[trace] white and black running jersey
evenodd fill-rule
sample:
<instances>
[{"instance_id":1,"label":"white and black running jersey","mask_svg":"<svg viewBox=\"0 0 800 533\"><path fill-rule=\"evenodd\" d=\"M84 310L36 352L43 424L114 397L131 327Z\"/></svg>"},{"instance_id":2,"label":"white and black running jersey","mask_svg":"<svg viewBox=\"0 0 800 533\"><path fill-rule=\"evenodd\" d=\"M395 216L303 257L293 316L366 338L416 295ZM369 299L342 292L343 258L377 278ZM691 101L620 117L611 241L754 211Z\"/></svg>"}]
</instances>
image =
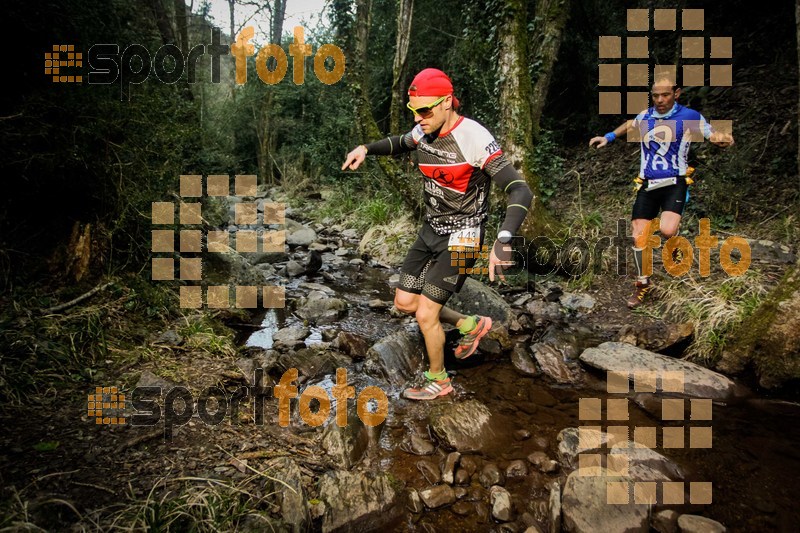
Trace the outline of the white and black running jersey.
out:
<instances>
[{"instance_id":1,"label":"white and black running jersey","mask_svg":"<svg viewBox=\"0 0 800 533\"><path fill-rule=\"evenodd\" d=\"M487 129L475 121L461 116L449 131L442 131L426 136L419 125L402 136L402 144L408 149L417 151L419 168L424 175L424 188L426 208L426 220L438 234L443 235L467 228L481 225L488 218L489 195L492 177L508 163L498 143Z\"/></svg>"}]
</instances>

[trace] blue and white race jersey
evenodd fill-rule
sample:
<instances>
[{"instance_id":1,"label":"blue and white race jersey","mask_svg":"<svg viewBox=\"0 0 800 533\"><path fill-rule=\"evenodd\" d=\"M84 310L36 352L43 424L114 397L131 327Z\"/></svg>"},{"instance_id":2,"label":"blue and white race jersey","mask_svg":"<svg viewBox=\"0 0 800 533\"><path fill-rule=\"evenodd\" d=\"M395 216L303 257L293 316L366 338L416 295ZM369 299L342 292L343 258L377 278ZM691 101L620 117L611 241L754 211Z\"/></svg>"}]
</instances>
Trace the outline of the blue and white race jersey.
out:
<instances>
[{"instance_id":1,"label":"blue and white race jersey","mask_svg":"<svg viewBox=\"0 0 800 533\"><path fill-rule=\"evenodd\" d=\"M670 112L659 118L654 108L649 108L638 115L633 121L634 135L638 129L641 146L641 155L640 176L647 179L656 179L686 175L689 149L692 142L699 142L709 138L713 131L704 117L698 112L680 105L676 103Z\"/></svg>"}]
</instances>

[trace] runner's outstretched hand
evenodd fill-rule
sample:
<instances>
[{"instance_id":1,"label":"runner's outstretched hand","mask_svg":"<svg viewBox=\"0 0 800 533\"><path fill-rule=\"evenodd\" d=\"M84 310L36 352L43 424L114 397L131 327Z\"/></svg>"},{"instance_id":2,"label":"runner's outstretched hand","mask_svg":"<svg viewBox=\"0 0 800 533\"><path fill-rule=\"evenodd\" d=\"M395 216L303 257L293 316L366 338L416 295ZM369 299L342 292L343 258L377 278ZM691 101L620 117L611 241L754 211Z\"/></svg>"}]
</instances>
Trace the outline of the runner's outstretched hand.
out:
<instances>
[{"instance_id":1,"label":"runner's outstretched hand","mask_svg":"<svg viewBox=\"0 0 800 533\"><path fill-rule=\"evenodd\" d=\"M351 170L356 170L360 165L364 161L367 154L367 150L364 145L360 145L347 154L346 159L341 169L345 171L348 167Z\"/></svg>"},{"instance_id":2,"label":"runner's outstretched hand","mask_svg":"<svg viewBox=\"0 0 800 533\"><path fill-rule=\"evenodd\" d=\"M589 146L592 147L601 148L607 145L609 140L602 136L596 136L598 137L593 137L589 142Z\"/></svg>"},{"instance_id":3,"label":"runner's outstretched hand","mask_svg":"<svg viewBox=\"0 0 800 533\"><path fill-rule=\"evenodd\" d=\"M512 266L516 263L510 260L512 249L510 244L504 244L499 241L495 241L489 256L489 279L492 283L495 279L495 275L499 276L500 280L505 281L505 277L502 272L505 266Z\"/></svg>"}]
</instances>

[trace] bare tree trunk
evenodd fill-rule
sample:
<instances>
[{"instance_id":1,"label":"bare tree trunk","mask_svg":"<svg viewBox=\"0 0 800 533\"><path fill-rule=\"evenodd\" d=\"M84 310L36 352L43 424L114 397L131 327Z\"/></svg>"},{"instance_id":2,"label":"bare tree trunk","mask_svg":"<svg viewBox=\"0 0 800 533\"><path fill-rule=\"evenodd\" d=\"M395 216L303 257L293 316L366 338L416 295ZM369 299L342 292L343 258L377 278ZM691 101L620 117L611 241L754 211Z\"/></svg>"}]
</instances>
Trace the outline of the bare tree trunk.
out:
<instances>
[{"instance_id":1,"label":"bare tree trunk","mask_svg":"<svg viewBox=\"0 0 800 533\"><path fill-rule=\"evenodd\" d=\"M235 15L234 11L235 5L235 0L228 0L229 10L230 37L232 43L235 39Z\"/></svg>"},{"instance_id":2,"label":"bare tree trunk","mask_svg":"<svg viewBox=\"0 0 800 533\"><path fill-rule=\"evenodd\" d=\"M180 41L179 45L184 57L188 57L189 44L188 39L187 12L187 7L184 0L174 0L175 17L176 23L177 33Z\"/></svg>"},{"instance_id":3,"label":"bare tree trunk","mask_svg":"<svg viewBox=\"0 0 800 533\"><path fill-rule=\"evenodd\" d=\"M154 15L156 24L162 39L163 44L175 43L175 38L170 19L162 3L162 0L150 0L150 5Z\"/></svg>"},{"instance_id":4,"label":"bare tree trunk","mask_svg":"<svg viewBox=\"0 0 800 533\"><path fill-rule=\"evenodd\" d=\"M534 74L534 80L531 95L531 103L532 135L533 141L537 141L540 133L540 122L547 96L554 65L557 59L564 30L569 10L569 0L537 0L536 7L535 27L533 33L536 37L530 57L540 65Z\"/></svg>"},{"instance_id":5,"label":"bare tree trunk","mask_svg":"<svg viewBox=\"0 0 800 533\"><path fill-rule=\"evenodd\" d=\"M272 12L270 43L281 45L282 32L285 16L286 0L274 0Z\"/></svg>"},{"instance_id":6,"label":"bare tree trunk","mask_svg":"<svg viewBox=\"0 0 800 533\"><path fill-rule=\"evenodd\" d=\"M796 23L797 29L798 51L798 72L800 76L800 0L796 1ZM798 107L796 115L798 119L798 157L797 155L798 163L798 187L800 187L800 91L798 91ZM798 87L800 87L800 78L798 81Z\"/></svg>"},{"instance_id":7,"label":"bare tree trunk","mask_svg":"<svg viewBox=\"0 0 800 533\"><path fill-rule=\"evenodd\" d=\"M392 96L390 108L390 134L400 134L400 126L403 109L402 103L404 99L404 81L407 71L407 59L410 40L413 12L413 0L398 0L397 30L396 45L393 67L393 75Z\"/></svg>"},{"instance_id":8,"label":"bare tree trunk","mask_svg":"<svg viewBox=\"0 0 800 533\"><path fill-rule=\"evenodd\" d=\"M357 121L362 139L366 142L380 138L381 133L372 114L368 94L367 48L369 33L371 0L356 0L355 52L352 70L354 81L352 85L355 95ZM400 194L404 202L417 214L421 211L421 192L420 181L406 175L394 160L384 157L379 157L378 162L390 183Z\"/></svg>"},{"instance_id":9,"label":"bare tree trunk","mask_svg":"<svg viewBox=\"0 0 800 533\"><path fill-rule=\"evenodd\" d=\"M528 72L528 54L527 45L528 39L526 2L522 0L506 0L499 47L498 62L500 85L501 137L504 154L525 179L534 195L534 201L530 211L521 229L521 234L529 241L539 235L553 233L555 225L539 198L539 176L535 174L531 163L532 133L533 128L532 89Z\"/></svg>"}]
</instances>

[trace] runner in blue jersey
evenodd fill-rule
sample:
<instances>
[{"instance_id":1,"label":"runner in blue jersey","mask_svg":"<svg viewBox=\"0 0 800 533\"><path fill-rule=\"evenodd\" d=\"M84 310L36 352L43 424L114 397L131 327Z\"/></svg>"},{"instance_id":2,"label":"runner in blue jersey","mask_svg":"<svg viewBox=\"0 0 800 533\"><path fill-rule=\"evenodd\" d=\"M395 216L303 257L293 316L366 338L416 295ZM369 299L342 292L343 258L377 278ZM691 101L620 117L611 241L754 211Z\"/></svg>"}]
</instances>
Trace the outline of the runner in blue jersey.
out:
<instances>
[{"instance_id":1,"label":"runner in blue jersey","mask_svg":"<svg viewBox=\"0 0 800 533\"><path fill-rule=\"evenodd\" d=\"M682 92L673 79L662 77L654 83L651 94L654 105L606 135L592 138L588 145L603 148L620 136L627 136L628 140L639 139L641 150L641 160L639 178L644 181L638 191L632 214L632 234L634 241L633 247L638 276L633 294L627 302L629 307L634 308L641 304L653 285L648 276L644 276L642 270L642 251L651 232L646 231L650 223L661 211L660 232L667 239L677 234L682 214L689 197L688 186L686 181L689 149L692 142L701 142L705 139L721 147L727 147L735 144L732 134L715 131L701 114L675 102Z\"/></svg>"},{"instance_id":2,"label":"runner in blue jersey","mask_svg":"<svg viewBox=\"0 0 800 533\"><path fill-rule=\"evenodd\" d=\"M504 155L500 146L488 130L475 121L460 115L457 111L459 106L450 78L441 70L429 68L418 73L410 85L408 107L414 115L415 127L407 133L356 147L347 156L342 168L356 170L368 155L393 155L416 150L419 168L423 175L426 210L425 222L402 265L400 283L395 294L394 306L402 312L415 316L424 338L430 365L418 387L412 386L404 390L403 397L415 400L430 400L452 393L453 387L444 366L444 333L441 322L456 326L462 335L454 355L461 360L476 352L479 341L493 326L489 316L466 316L444 306L454 292L459 292L475 259L458 259L459 250L469 249L479 253L484 238L489 209L490 186L493 181L509 196L506 215L489 256L489 277L492 282L510 256L510 241L523 222L532 200L530 188Z\"/></svg>"}]
</instances>

